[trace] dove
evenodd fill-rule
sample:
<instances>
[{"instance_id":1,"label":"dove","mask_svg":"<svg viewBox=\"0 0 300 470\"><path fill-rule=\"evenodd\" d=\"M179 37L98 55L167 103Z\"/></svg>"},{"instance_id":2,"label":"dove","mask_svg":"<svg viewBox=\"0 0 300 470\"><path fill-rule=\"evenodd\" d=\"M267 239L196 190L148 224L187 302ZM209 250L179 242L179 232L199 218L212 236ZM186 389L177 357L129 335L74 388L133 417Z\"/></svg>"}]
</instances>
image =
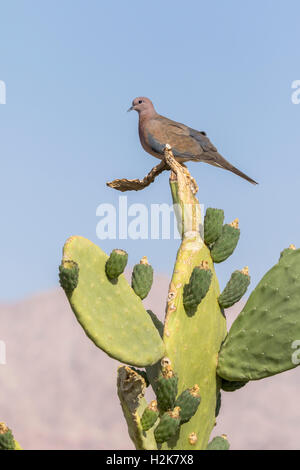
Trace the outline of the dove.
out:
<instances>
[{"instance_id":1,"label":"dove","mask_svg":"<svg viewBox=\"0 0 300 470\"><path fill-rule=\"evenodd\" d=\"M176 160L180 163L184 163L188 161L203 162L230 171L235 174L255 185L258 184L257 182L235 167L219 154L216 148L210 141L205 132L196 130L183 124L170 119L157 113L150 99L145 97L138 97L133 100L131 107L127 111L134 110L138 112L139 118L138 130L141 144L145 151L157 158L163 159L165 146L169 144Z\"/></svg>"}]
</instances>

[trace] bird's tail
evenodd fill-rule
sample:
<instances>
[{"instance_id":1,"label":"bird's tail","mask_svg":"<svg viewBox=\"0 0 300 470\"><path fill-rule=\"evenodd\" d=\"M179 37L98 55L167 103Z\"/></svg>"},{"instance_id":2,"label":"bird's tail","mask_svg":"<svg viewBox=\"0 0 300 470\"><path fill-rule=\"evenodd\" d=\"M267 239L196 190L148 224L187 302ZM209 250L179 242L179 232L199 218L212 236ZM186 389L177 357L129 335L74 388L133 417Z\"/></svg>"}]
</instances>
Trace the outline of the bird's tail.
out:
<instances>
[{"instance_id":1,"label":"bird's tail","mask_svg":"<svg viewBox=\"0 0 300 470\"><path fill-rule=\"evenodd\" d=\"M217 154L219 155L212 160L207 160L207 163L227 170L232 172L246 180L252 184L257 185L258 183L254 180L238 169L231 164L223 157L219 154Z\"/></svg>"}]
</instances>

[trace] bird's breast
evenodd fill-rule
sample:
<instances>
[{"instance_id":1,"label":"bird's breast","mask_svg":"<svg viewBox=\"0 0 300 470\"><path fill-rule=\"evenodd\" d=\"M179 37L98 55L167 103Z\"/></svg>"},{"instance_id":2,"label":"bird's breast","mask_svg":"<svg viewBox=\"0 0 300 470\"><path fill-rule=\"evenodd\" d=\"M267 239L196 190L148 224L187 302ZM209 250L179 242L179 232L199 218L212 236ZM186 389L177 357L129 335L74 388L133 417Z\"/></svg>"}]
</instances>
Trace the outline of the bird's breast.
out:
<instances>
[{"instance_id":1,"label":"bird's breast","mask_svg":"<svg viewBox=\"0 0 300 470\"><path fill-rule=\"evenodd\" d=\"M138 128L139 132L139 136L141 144L144 150L148 153L157 158L162 159L162 155L154 151L152 147L150 145L148 139L148 132L146 127L144 123L140 119Z\"/></svg>"}]
</instances>

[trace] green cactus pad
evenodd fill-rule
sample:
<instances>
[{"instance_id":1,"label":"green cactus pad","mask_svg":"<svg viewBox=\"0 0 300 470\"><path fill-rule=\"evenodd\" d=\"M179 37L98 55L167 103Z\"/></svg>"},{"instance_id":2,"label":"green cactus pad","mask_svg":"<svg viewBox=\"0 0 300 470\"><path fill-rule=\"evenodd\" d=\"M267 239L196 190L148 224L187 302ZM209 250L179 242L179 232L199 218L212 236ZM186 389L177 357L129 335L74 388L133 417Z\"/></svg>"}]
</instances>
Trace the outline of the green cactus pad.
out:
<instances>
[{"instance_id":1,"label":"green cactus pad","mask_svg":"<svg viewBox=\"0 0 300 470\"><path fill-rule=\"evenodd\" d=\"M69 238L64 247L62 264L71 261L77 263L79 270L78 286L68 297L71 306L79 322L89 337L98 347L102 349L110 356L122 362L140 367L156 363L164 354L164 345L150 317L145 310L140 299L136 296L123 275L120 276L115 284L108 280L105 271L105 266L108 256L97 246L85 238L76 236Z\"/></svg>"},{"instance_id":2,"label":"green cactus pad","mask_svg":"<svg viewBox=\"0 0 300 470\"><path fill-rule=\"evenodd\" d=\"M298 249L281 258L277 264L267 272L250 296L245 306L233 324L221 348L219 356L217 374L228 381L240 381L255 380L274 375L297 366L299 361L297 350L299 347L297 342L300 338L300 250Z\"/></svg>"},{"instance_id":3,"label":"green cactus pad","mask_svg":"<svg viewBox=\"0 0 300 470\"><path fill-rule=\"evenodd\" d=\"M236 271L232 273L231 277L222 293L219 298L219 305L223 308L228 308L230 307L240 300L245 293L247 289L250 282L250 277L248 273L248 268L246 267L241 271Z\"/></svg>"},{"instance_id":4,"label":"green cactus pad","mask_svg":"<svg viewBox=\"0 0 300 470\"><path fill-rule=\"evenodd\" d=\"M13 435L11 430L7 427L5 423L1 422L3 423L0 423L0 450L14 450L15 448L15 443Z\"/></svg>"},{"instance_id":5,"label":"green cactus pad","mask_svg":"<svg viewBox=\"0 0 300 470\"><path fill-rule=\"evenodd\" d=\"M157 402L154 400L150 402L150 403L145 409L141 418L141 423L143 431L148 431L154 425L157 420L159 413L157 407Z\"/></svg>"},{"instance_id":6,"label":"green cactus pad","mask_svg":"<svg viewBox=\"0 0 300 470\"><path fill-rule=\"evenodd\" d=\"M153 269L151 265L149 265L146 257L144 257L139 264L135 265L133 269L132 276L132 287L134 291L142 300L146 298L151 289L153 281Z\"/></svg>"},{"instance_id":7,"label":"green cactus pad","mask_svg":"<svg viewBox=\"0 0 300 470\"><path fill-rule=\"evenodd\" d=\"M188 422L196 412L201 400L199 392L199 388L197 384L193 388L185 390L179 395L175 402L175 406L180 407L180 420L181 424Z\"/></svg>"},{"instance_id":8,"label":"green cactus pad","mask_svg":"<svg viewBox=\"0 0 300 470\"><path fill-rule=\"evenodd\" d=\"M208 208L205 215L204 220L204 238L206 245L210 245L216 241L220 236L222 232L224 219L224 211L220 209Z\"/></svg>"},{"instance_id":9,"label":"green cactus pad","mask_svg":"<svg viewBox=\"0 0 300 470\"><path fill-rule=\"evenodd\" d=\"M222 379L221 387L222 389L223 390L227 392L232 392L237 390L245 386L248 382L249 381L228 381L224 379Z\"/></svg>"},{"instance_id":10,"label":"green cactus pad","mask_svg":"<svg viewBox=\"0 0 300 470\"><path fill-rule=\"evenodd\" d=\"M124 271L125 268L127 264L128 258L128 254L123 250L118 249L114 249L111 253L105 265L105 269L107 277L111 280L117 279Z\"/></svg>"},{"instance_id":11,"label":"green cactus pad","mask_svg":"<svg viewBox=\"0 0 300 470\"><path fill-rule=\"evenodd\" d=\"M238 219L235 219L231 224L227 224L223 226L222 233L213 246L211 250L211 257L215 263L219 263L227 259L233 252L238 242L240 234L240 231L238 227Z\"/></svg>"},{"instance_id":12,"label":"green cactus pad","mask_svg":"<svg viewBox=\"0 0 300 470\"><path fill-rule=\"evenodd\" d=\"M67 295L72 293L72 291L76 288L78 283L79 269L77 263L71 260L63 260L60 266L59 267L59 279L61 287L62 287Z\"/></svg>"},{"instance_id":13,"label":"green cactus pad","mask_svg":"<svg viewBox=\"0 0 300 470\"><path fill-rule=\"evenodd\" d=\"M170 411L163 414L158 425L154 431L154 435L157 443L160 444L167 441L176 434L180 424L180 411L179 407L175 407L173 411Z\"/></svg>"},{"instance_id":14,"label":"green cactus pad","mask_svg":"<svg viewBox=\"0 0 300 470\"><path fill-rule=\"evenodd\" d=\"M206 450L228 450L230 447L230 445L225 435L221 436L218 436L213 439L212 440L208 445Z\"/></svg>"},{"instance_id":15,"label":"green cactus pad","mask_svg":"<svg viewBox=\"0 0 300 470\"><path fill-rule=\"evenodd\" d=\"M163 370L161 375L158 377L155 389L157 400L158 407L161 413L162 412L173 409L175 402L177 394L178 388L178 378L176 374L172 370L168 365Z\"/></svg>"},{"instance_id":16,"label":"green cactus pad","mask_svg":"<svg viewBox=\"0 0 300 470\"><path fill-rule=\"evenodd\" d=\"M203 262L201 266L197 266L194 268L190 277L189 283L184 286L183 295L183 304L186 312L188 316L194 315L201 301L206 295L209 289L211 283L212 275L212 271L208 267L207 263Z\"/></svg>"}]
</instances>

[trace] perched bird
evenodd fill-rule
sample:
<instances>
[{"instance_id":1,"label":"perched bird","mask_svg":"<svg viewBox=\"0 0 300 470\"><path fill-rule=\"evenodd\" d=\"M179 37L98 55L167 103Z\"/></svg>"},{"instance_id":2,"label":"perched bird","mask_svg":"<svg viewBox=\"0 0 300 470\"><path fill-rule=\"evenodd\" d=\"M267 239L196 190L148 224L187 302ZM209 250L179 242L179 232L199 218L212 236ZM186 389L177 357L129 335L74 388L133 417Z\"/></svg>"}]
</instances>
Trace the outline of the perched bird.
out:
<instances>
[{"instance_id":1,"label":"perched bird","mask_svg":"<svg viewBox=\"0 0 300 470\"><path fill-rule=\"evenodd\" d=\"M145 151L160 159L163 159L165 145L170 144L173 154L177 161L183 163L189 161L195 161L204 162L230 171L245 179L253 184L259 184L232 165L216 151L217 150L207 137L205 132L195 130L185 125L169 119L157 113L150 99L143 97L138 97L133 100L131 107L127 111L136 110L139 115L139 135L141 143Z\"/></svg>"}]
</instances>

